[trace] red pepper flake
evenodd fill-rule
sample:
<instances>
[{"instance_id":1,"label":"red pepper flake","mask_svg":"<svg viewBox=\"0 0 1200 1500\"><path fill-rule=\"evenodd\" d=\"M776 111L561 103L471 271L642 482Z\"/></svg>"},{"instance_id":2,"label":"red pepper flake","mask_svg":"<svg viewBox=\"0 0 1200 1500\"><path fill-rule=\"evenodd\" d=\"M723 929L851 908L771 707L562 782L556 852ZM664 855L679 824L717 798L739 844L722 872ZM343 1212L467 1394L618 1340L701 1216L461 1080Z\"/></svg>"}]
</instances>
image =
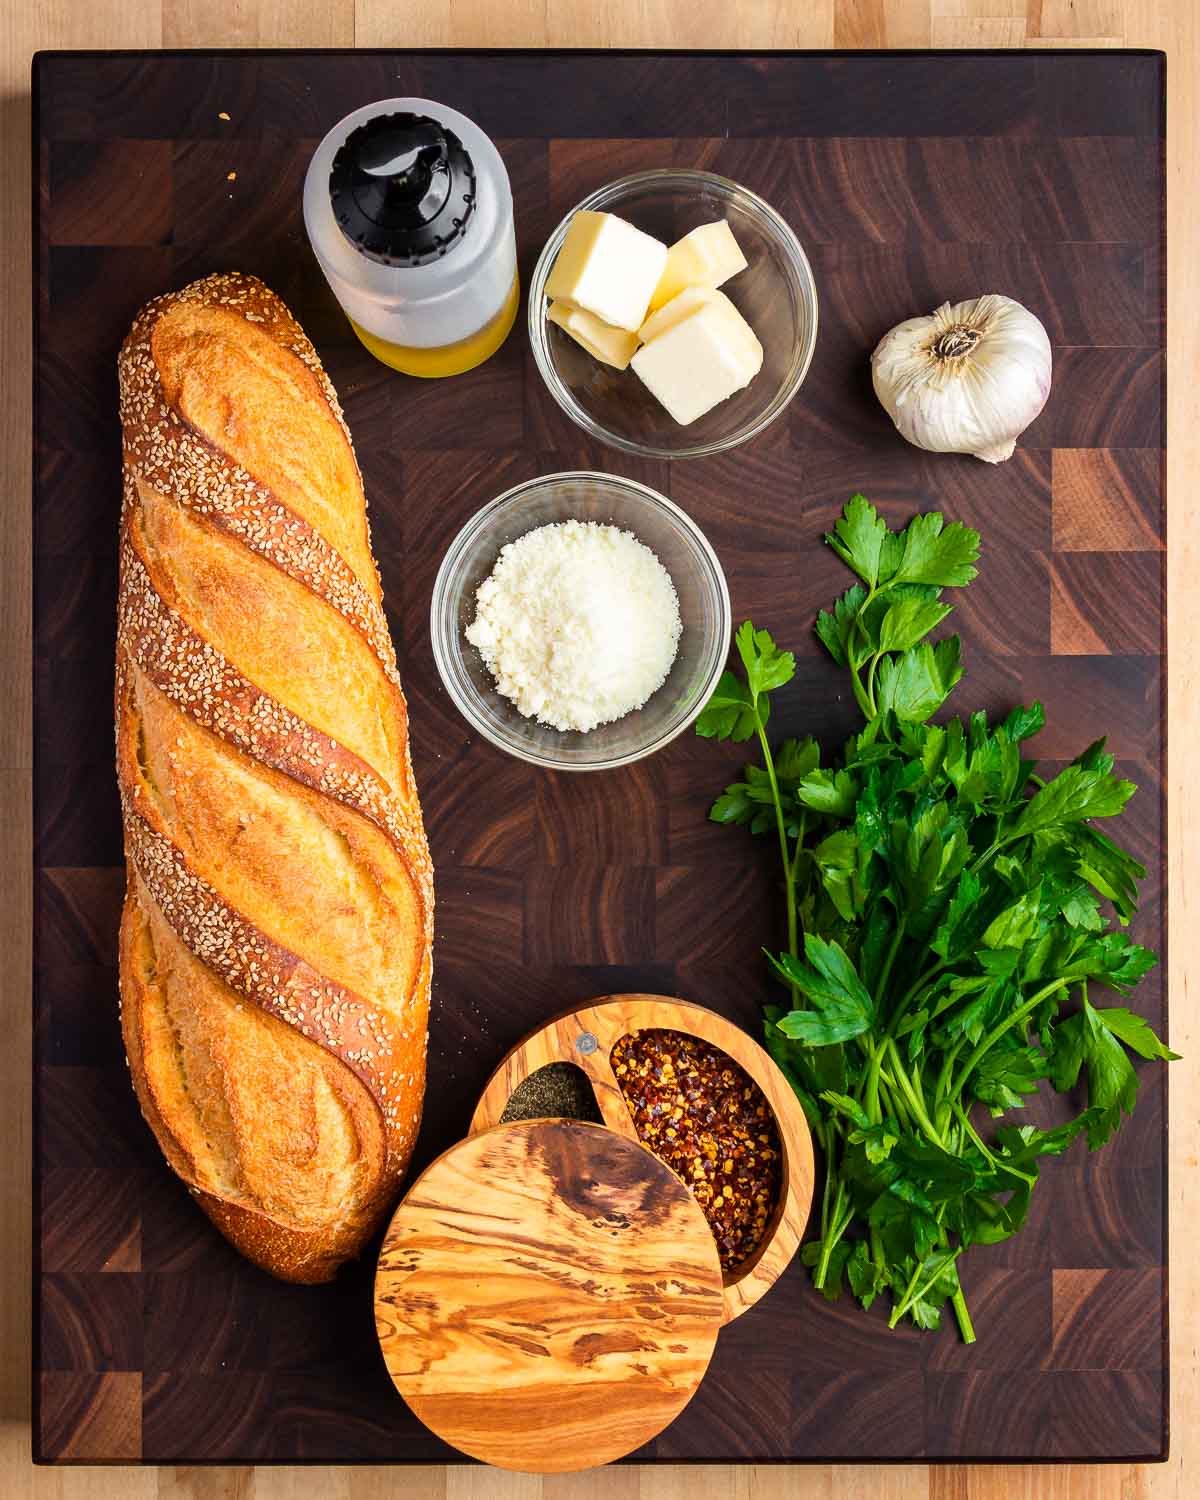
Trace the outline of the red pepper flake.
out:
<instances>
[{"instance_id":1,"label":"red pepper flake","mask_svg":"<svg viewBox=\"0 0 1200 1500\"><path fill-rule=\"evenodd\" d=\"M676 1031L654 1029L635 1032L622 1037L614 1047L610 1059L640 1140L684 1181L701 1205L714 1236L723 1270L732 1272L758 1248L780 1194L782 1151L774 1115L760 1087L728 1056L702 1039Z\"/></svg>"}]
</instances>

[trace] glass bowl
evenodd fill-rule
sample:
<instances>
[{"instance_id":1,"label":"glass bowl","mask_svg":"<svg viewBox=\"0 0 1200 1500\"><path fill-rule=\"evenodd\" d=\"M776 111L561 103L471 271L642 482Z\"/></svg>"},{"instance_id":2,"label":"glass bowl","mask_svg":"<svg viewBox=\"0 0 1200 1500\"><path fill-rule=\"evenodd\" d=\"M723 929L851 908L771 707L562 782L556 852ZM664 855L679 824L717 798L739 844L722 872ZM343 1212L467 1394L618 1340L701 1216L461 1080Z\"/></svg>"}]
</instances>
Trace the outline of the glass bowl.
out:
<instances>
[{"instance_id":1,"label":"glass bowl","mask_svg":"<svg viewBox=\"0 0 1200 1500\"><path fill-rule=\"evenodd\" d=\"M716 555L699 529L674 503L640 483L607 474L583 471L551 474L514 487L481 508L462 529L447 550L434 585L431 606L431 636L434 659L446 690L468 723L493 744L530 763L559 770L589 771L613 768L641 759L670 742L695 720L723 670L730 646L731 608L726 581ZM629 531L654 552L671 577L678 596L682 627L677 654L667 679L642 708L588 732L558 731L523 715L498 692L478 650L464 638L475 613L477 588L492 571L502 547L540 525L572 519L610 524Z\"/></svg>"},{"instance_id":2,"label":"glass bowl","mask_svg":"<svg viewBox=\"0 0 1200 1500\"><path fill-rule=\"evenodd\" d=\"M529 334L536 365L551 394L566 413L589 435L632 454L670 459L702 456L729 450L762 432L785 408L803 383L815 348L817 328L816 288L809 262L795 234L779 214L755 194L725 178L700 170L664 169L631 174L597 190L577 204L550 236L534 269L528 301ZM548 318L545 286L573 215L580 210L613 212L669 245L702 223L726 218L749 266L722 286L758 335L764 351L763 367L749 385L688 426L679 426L630 369L621 372L596 360Z\"/></svg>"}]
</instances>

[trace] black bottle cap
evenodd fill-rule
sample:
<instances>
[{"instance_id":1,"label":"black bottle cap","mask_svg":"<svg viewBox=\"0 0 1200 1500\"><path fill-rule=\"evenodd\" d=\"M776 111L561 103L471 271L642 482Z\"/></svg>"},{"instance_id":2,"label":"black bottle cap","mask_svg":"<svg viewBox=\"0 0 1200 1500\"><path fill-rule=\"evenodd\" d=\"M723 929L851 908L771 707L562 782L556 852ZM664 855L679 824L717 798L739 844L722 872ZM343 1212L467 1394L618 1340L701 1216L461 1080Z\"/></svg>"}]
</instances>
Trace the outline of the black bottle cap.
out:
<instances>
[{"instance_id":1,"label":"black bottle cap","mask_svg":"<svg viewBox=\"0 0 1200 1500\"><path fill-rule=\"evenodd\" d=\"M472 160L455 133L433 119L410 113L397 113L375 117L353 131L333 157L329 187L334 216L343 233L356 248L376 262L414 268L442 257L463 235L475 206L476 182Z\"/></svg>"}]
</instances>

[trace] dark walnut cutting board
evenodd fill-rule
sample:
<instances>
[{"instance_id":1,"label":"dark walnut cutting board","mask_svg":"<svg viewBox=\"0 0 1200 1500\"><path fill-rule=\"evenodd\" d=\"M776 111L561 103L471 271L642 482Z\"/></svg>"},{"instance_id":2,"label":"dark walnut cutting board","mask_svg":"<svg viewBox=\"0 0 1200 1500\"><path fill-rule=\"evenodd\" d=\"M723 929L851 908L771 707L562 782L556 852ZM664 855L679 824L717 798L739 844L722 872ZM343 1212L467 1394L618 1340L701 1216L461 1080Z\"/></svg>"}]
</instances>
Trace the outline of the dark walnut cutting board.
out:
<instances>
[{"instance_id":1,"label":"dark walnut cutting board","mask_svg":"<svg viewBox=\"0 0 1200 1500\"><path fill-rule=\"evenodd\" d=\"M36 1187L39 1242L35 1449L44 1461L430 1461L453 1459L396 1397L374 1338L370 1259L324 1289L283 1286L237 1257L165 1167L130 1090L117 1024L115 942L123 879L110 717L119 473L114 353L143 301L215 269L253 271L285 297L315 341L344 402L367 484L376 548L411 710L413 749L437 872L438 922L429 1088L416 1170L464 1133L486 1078L519 1038L571 1004L610 992L676 993L756 1030L765 982L758 948L772 938L770 858L704 815L738 763L737 751L685 736L651 761L600 777L538 773L473 738L437 683L427 629L429 593L444 547L471 512L508 485L554 469L600 467L646 481L689 510L721 554L738 621L751 614L801 658L772 729L836 739L853 726L854 704L810 632L813 616L847 581L820 537L856 488L897 522L935 506L983 531L982 573L957 610L967 667L960 708L1041 698L1049 719L1036 751L1060 761L1106 730L1123 772L1141 784L1121 833L1151 871L1135 937L1164 951L1163 399L1163 58L1112 52L906 55L388 54L46 54L36 62ZM668 163L714 169L758 191L794 225L814 266L821 306L818 350L800 397L761 439L724 458L642 463L587 443L542 390L520 321L500 355L466 377L427 384L396 377L356 345L302 237L300 183L314 143L346 111L387 95L430 96L467 112L499 141L512 178L523 279L556 220L587 191L624 172ZM1008 1245L971 1252L963 1274L980 1341L964 1349L953 1330L886 1332L882 1311L821 1301L797 1260L762 1305L723 1331L697 1397L636 1459L1152 1459L1166 1449L1165 1083L1156 1066L1146 1070L1136 1115L1106 1152L1050 1162L1026 1231ZM871 394L867 355L885 329L938 303L997 290L1036 310L1055 343L1055 384L1048 407L1004 465L920 453L901 442ZM1140 986L1138 1005L1160 1026L1166 1008L1161 968Z\"/></svg>"}]
</instances>

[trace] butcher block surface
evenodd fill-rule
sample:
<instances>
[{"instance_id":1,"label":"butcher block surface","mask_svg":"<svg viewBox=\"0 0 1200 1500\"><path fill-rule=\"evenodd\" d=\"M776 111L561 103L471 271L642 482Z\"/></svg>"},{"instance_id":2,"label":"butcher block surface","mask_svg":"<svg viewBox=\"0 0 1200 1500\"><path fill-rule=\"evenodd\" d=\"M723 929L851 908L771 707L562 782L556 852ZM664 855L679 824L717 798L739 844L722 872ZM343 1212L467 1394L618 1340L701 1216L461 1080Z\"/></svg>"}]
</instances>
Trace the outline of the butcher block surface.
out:
<instances>
[{"instance_id":1,"label":"butcher block surface","mask_svg":"<svg viewBox=\"0 0 1200 1500\"><path fill-rule=\"evenodd\" d=\"M772 731L837 739L854 727L854 705L811 633L813 614L845 587L845 571L820 540L851 493L863 490L894 523L932 507L983 532L982 571L957 608L967 675L954 700L960 710L1042 699L1049 722L1033 749L1049 762L1067 760L1101 732L1139 790L1119 830L1150 871L1132 934L1164 955L1163 68L1157 53L788 55L267 53L44 54L35 67L36 1228L38 1233L35 1452L67 1462L437 1462L456 1458L398 1400L374 1337L371 1255L327 1288L283 1286L237 1257L163 1165L128 1083L116 1012L116 934L124 880L110 725L120 467L114 355L136 311L150 297L217 269L255 272L284 297L312 337L342 398L364 474L385 595L410 705L414 756L437 876L438 913L428 1099L415 1170L465 1135L482 1086L510 1046L571 1004L614 992L674 993L757 1031L766 984L759 949L779 937L769 850L705 820L708 805L741 764L737 749L685 736L650 761L601 776L553 775L522 765L473 737L442 691L429 652L428 599L441 554L463 521L507 485L558 469L598 467L642 480L674 499L700 523L726 567L736 622L750 615L799 656L796 682L779 697ZM512 177L523 282L553 225L584 193L625 172L664 164L709 168L758 191L792 223L812 261L821 309L817 351L801 395L765 435L728 456L680 463L641 462L587 442L542 389L520 321L499 355L467 376L426 384L397 377L361 350L326 288L302 234L299 187L315 142L347 110L392 94L432 97L465 111L497 139ZM1137 1113L1106 1151L1049 1162L1026 1229L1009 1244L970 1252L962 1272L980 1342L965 1349L953 1329L887 1332L885 1311L822 1301L797 1260L760 1306L723 1330L701 1390L636 1460L1153 1459L1166 1451L1165 1078L1146 1067ZM1055 347L1055 389L1011 461L996 467L907 448L872 397L867 354L898 319L989 290L1012 294L1042 317ZM1141 983L1136 1003L1158 1027L1166 1020L1162 968Z\"/></svg>"}]
</instances>

